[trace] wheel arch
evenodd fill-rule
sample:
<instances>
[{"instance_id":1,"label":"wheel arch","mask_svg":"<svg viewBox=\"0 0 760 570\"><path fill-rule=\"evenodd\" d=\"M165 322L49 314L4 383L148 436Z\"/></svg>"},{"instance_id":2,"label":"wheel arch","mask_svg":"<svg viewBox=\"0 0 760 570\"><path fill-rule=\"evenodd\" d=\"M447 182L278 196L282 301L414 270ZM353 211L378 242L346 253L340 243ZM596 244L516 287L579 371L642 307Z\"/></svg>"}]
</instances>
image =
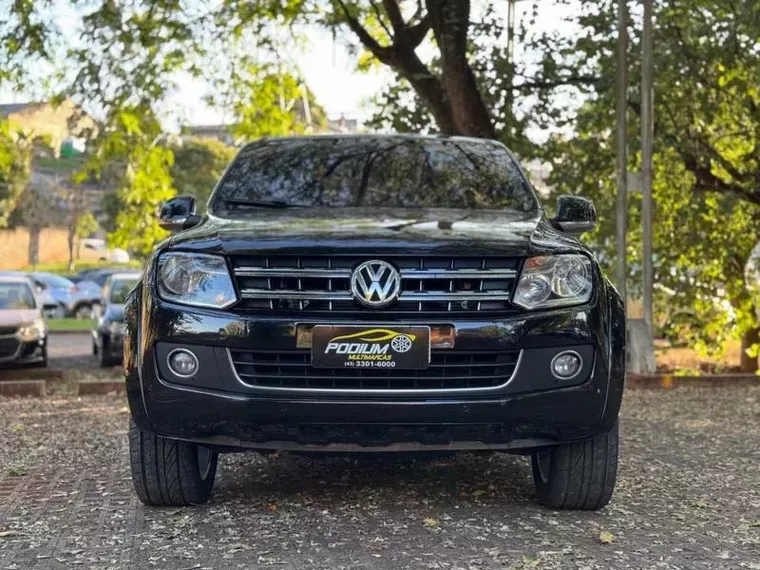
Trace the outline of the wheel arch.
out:
<instances>
[{"instance_id":1,"label":"wheel arch","mask_svg":"<svg viewBox=\"0 0 760 570\"><path fill-rule=\"evenodd\" d=\"M601 421L605 428L611 429L617 420L621 405L625 382L626 366L626 322L625 305L621 296L611 284L607 283L606 292L606 327L608 368L608 378L607 395Z\"/></svg>"}]
</instances>

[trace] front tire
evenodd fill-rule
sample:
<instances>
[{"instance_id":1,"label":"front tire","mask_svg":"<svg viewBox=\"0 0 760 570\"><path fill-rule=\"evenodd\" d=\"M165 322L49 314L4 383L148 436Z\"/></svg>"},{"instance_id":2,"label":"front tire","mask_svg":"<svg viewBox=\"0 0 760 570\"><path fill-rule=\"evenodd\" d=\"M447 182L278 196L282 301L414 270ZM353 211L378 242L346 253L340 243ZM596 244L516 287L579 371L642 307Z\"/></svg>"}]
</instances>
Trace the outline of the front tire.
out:
<instances>
[{"instance_id":1,"label":"front tire","mask_svg":"<svg viewBox=\"0 0 760 570\"><path fill-rule=\"evenodd\" d=\"M74 318L81 320L91 320L93 317L93 305L84 303L77 306L74 312Z\"/></svg>"},{"instance_id":2,"label":"front tire","mask_svg":"<svg viewBox=\"0 0 760 570\"><path fill-rule=\"evenodd\" d=\"M97 355L99 359L99 363L101 368L109 368L115 366L118 362L116 358L111 355L110 343L107 338L108 337L103 336L100 348L97 352Z\"/></svg>"},{"instance_id":3,"label":"front tire","mask_svg":"<svg viewBox=\"0 0 760 570\"><path fill-rule=\"evenodd\" d=\"M194 443L164 438L139 429L130 417L130 467L135 490L141 502L149 506L183 506L205 503L209 498L214 484L219 454L204 446Z\"/></svg>"},{"instance_id":4,"label":"front tire","mask_svg":"<svg viewBox=\"0 0 760 570\"><path fill-rule=\"evenodd\" d=\"M537 498L540 503L556 509L571 509L598 510L607 505L611 499L615 485L618 461L618 423L610 431L581 441L553 446L532 454L532 466Z\"/></svg>"}]
</instances>

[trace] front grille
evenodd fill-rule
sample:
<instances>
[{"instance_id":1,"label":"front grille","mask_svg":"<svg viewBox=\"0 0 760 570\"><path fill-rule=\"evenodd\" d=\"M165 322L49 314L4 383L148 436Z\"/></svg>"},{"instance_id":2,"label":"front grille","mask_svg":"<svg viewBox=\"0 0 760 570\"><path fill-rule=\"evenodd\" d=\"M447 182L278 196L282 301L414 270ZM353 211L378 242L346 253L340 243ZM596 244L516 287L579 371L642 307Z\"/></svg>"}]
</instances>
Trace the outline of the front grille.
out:
<instances>
[{"instance_id":1,"label":"front grille","mask_svg":"<svg viewBox=\"0 0 760 570\"><path fill-rule=\"evenodd\" d=\"M11 357L15 355L19 347L19 343L18 339L14 338L0 338L0 359L7 358Z\"/></svg>"},{"instance_id":2,"label":"front grille","mask_svg":"<svg viewBox=\"0 0 760 570\"><path fill-rule=\"evenodd\" d=\"M306 349L281 351L266 351L230 350L230 358L241 381L254 387L277 388L342 390L439 390L485 388L500 386L508 381L515 369L520 351L503 352L499 351L460 352L453 350L432 351L429 367L422 370L344 369L314 368L310 363L310 351Z\"/></svg>"},{"instance_id":3,"label":"front grille","mask_svg":"<svg viewBox=\"0 0 760 570\"><path fill-rule=\"evenodd\" d=\"M350 290L350 278L353 269L362 262L372 259L384 259L398 268L402 279L401 292L396 303L382 309L383 316L486 313L490 315L516 312L510 301L519 265L518 258L484 257L352 256L233 256L231 261L241 300L237 308L245 310L317 314L336 314L372 318L379 311L364 307L355 301Z\"/></svg>"},{"instance_id":4,"label":"front grille","mask_svg":"<svg viewBox=\"0 0 760 570\"><path fill-rule=\"evenodd\" d=\"M10 327L6 326L5 327L1 326L0 327L0 336L7 336L16 334L19 329L19 327L15 326Z\"/></svg>"}]
</instances>

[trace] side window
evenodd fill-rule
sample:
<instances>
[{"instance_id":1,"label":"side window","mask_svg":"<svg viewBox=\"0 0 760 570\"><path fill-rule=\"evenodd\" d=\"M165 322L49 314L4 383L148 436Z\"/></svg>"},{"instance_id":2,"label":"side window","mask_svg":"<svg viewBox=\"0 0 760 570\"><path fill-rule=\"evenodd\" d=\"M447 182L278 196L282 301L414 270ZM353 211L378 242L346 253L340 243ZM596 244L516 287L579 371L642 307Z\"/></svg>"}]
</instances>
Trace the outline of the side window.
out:
<instances>
[{"instance_id":1,"label":"side window","mask_svg":"<svg viewBox=\"0 0 760 570\"><path fill-rule=\"evenodd\" d=\"M107 303L110 297L111 281L111 279L107 278L103 284L101 295L102 299Z\"/></svg>"},{"instance_id":2,"label":"side window","mask_svg":"<svg viewBox=\"0 0 760 570\"><path fill-rule=\"evenodd\" d=\"M25 297L24 301L26 306L33 309L37 308L37 302L36 297L28 286L24 287Z\"/></svg>"}]
</instances>

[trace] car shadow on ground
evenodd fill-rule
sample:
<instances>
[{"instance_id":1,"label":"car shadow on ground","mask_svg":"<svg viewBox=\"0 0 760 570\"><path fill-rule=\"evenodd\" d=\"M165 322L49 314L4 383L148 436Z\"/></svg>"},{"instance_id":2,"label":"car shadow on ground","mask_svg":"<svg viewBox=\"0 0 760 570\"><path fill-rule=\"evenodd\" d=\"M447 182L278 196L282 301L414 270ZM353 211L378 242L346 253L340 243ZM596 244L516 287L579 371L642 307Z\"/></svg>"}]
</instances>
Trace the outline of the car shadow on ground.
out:
<instances>
[{"instance_id":1,"label":"car shadow on ground","mask_svg":"<svg viewBox=\"0 0 760 570\"><path fill-rule=\"evenodd\" d=\"M212 501L244 503L258 503L265 497L270 501L301 502L305 500L326 504L344 504L353 500L364 502L370 497L379 503L420 502L432 506L450 507L452 498L459 498L464 504L489 500L516 502L533 501L533 488L529 458L504 453L482 454L467 453L444 455L439 454L421 455L369 454L360 456L307 455L281 453L273 455L239 454L221 456L217 485Z\"/></svg>"}]
</instances>

